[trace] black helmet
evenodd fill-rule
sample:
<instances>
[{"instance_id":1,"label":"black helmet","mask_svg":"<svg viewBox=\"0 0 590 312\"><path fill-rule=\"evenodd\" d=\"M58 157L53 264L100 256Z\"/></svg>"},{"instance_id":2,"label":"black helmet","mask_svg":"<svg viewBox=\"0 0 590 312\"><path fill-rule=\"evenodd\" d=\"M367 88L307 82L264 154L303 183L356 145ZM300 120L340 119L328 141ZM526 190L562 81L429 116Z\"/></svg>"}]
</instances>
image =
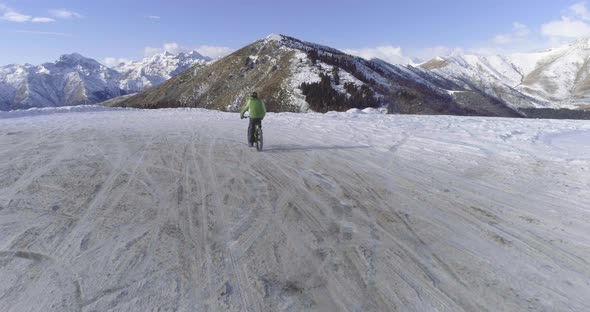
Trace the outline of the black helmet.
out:
<instances>
[{"instance_id":1,"label":"black helmet","mask_svg":"<svg viewBox=\"0 0 590 312\"><path fill-rule=\"evenodd\" d=\"M251 95L251 97L257 98L258 96L257 92L253 92Z\"/></svg>"}]
</instances>

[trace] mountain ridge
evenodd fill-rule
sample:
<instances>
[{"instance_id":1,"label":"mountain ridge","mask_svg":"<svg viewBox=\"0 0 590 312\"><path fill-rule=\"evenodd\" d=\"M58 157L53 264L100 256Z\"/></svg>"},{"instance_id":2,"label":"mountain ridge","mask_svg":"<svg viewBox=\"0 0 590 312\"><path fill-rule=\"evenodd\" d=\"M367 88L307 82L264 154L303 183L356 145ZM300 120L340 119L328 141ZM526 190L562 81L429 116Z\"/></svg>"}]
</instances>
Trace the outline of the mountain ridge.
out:
<instances>
[{"instance_id":1,"label":"mountain ridge","mask_svg":"<svg viewBox=\"0 0 590 312\"><path fill-rule=\"evenodd\" d=\"M574 42L564 46L538 52L518 53L507 55L457 55L436 58L420 65L424 69L459 83L469 81L488 94L502 98L502 90L513 89L532 99L525 103L517 103L518 108L561 109L590 109L590 39L579 39Z\"/></svg>"},{"instance_id":2,"label":"mountain ridge","mask_svg":"<svg viewBox=\"0 0 590 312\"><path fill-rule=\"evenodd\" d=\"M134 61L120 64L113 68L106 66L95 60L76 53L62 55L54 62L47 62L39 65L23 64L11 64L4 66L0 66L0 110L24 109L35 107L49 107L99 103L123 95L139 92L162 83L177 74L195 65L203 65L211 59L194 52L175 55L167 53L161 53L140 61Z\"/></svg>"},{"instance_id":3,"label":"mountain ridge","mask_svg":"<svg viewBox=\"0 0 590 312\"><path fill-rule=\"evenodd\" d=\"M347 54L339 50L319 44L307 42L285 35L273 34L248 45L228 56L217 60L212 64L195 71L189 71L177 76L163 84L120 102L120 106L149 108L172 107L200 107L231 111L236 111L247 93L255 89L267 99L271 111L320 111L385 106L392 112L438 114L501 116L517 117L522 115L500 101L488 100L489 95L477 91L463 90L470 93L470 97L454 97L447 89L460 87L455 83L416 67L393 65L377 59L369 60ZM409 92L411 96L400 102L399 92ZM468 103L475 99L477 104Z\"/></svg>"},{"instance_id":4,"label":"mountain ridge","mask_svg":"<svg viewBox=\"0 0 590 312\"><path fill-rule=\"evenodd\" d=\"M248 91L257 90L266 96L270 110L292 112L343 110L348 108L387 107L391 113L473 115L515 117L537 116L533 109L590 109L590 39L579 40L565 46L540 52L482 56L456 53L414 65L394 65L379 59L367 60L324 45L309 42L285 35L271 34L244 47L225 57L214 61L195 52L173 54L165 52L137 61L123 62L111 67L76 53L64 55L52 63L0 66L0 110L99 103L125 94L125 98L108 101L107 105L153 108L166 107L202 107L236 112Z\"/></svg>"}]
</instances>

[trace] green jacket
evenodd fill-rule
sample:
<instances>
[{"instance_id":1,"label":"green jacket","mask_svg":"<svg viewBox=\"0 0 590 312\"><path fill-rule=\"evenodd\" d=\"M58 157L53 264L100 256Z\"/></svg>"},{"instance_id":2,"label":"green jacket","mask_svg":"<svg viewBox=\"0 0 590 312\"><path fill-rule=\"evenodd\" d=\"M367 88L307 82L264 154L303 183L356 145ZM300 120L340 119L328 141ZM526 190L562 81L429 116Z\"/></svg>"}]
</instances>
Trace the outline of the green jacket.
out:
<instances>
[{"instance_id":1,"label":"green jacket","mask_svg":"<svg viewBox=\"0 0 590 312\"><path fill-rule=\"evenodd\" d=\"M244 117L245 112L250 111L250 118L258 118L263 119L265 116L266 112L266 108L264 102L258 98L249 97L244 105L241 110L241 117Z\"/></svg>"}]
</instances>

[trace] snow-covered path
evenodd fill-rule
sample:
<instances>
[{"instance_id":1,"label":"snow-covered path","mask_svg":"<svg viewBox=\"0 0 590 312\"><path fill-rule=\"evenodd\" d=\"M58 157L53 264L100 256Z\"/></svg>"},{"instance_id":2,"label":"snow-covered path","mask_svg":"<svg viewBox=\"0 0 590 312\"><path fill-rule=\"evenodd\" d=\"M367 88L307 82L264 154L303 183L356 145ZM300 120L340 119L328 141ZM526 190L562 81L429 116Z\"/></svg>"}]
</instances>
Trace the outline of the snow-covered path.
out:
<instances>
[{"instance_id":1,"label":"snow-covered path","mask_svg":"<svg viewBox=\"0 0 590 312\"><path fill-rule=\"evenodd\" d=\"M444 117L391 116L354 114L271 114L264 122L266 152L258 153L244 144L246 123L233 114L199 110L174 109L153 111L130 110L55 114L0 119L0 311L542 311L590 311L590 122Z\"/></svg>"}]
</instances>

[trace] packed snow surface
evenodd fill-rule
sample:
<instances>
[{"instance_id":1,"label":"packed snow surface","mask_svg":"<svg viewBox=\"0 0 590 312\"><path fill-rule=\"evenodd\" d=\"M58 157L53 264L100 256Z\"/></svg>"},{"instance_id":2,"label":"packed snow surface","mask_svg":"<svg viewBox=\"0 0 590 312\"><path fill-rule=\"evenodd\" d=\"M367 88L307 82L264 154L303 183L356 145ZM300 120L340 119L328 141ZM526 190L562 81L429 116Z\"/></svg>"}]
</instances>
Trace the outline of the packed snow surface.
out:
<instances>
[{"instance_id":1,"label":"packed snow surface","mask_svg":"<svg viewBox=\"0 0 590 312\"><path fill-rule=\"evenodd\" d=\"M35 116L40 115L50 115L62 113L80 112L92 113L106 111L113 111L130 110L134 110L131 108L127 108L111 107L92 105L80 105L76 106L49 107L39 108L33 108L22 110L16 110L4 112L0 112L0 119L23 117Z\"/></svg>"},{"instance_id":2,"label":"packed snow surface","mask_svg":"<svg viewBox=\"0 0 590 312\"><path fill-rule=\"evenodd\" d=\"M234 114L192 109L88 111L0 117L0 311L525 311L590 311L590 127L589 122L573 121L411 116L351 113L305 114L269 114L263 123L265 150L259 153L245 144L247 123Z\"/></svg>"}]
</instances>

